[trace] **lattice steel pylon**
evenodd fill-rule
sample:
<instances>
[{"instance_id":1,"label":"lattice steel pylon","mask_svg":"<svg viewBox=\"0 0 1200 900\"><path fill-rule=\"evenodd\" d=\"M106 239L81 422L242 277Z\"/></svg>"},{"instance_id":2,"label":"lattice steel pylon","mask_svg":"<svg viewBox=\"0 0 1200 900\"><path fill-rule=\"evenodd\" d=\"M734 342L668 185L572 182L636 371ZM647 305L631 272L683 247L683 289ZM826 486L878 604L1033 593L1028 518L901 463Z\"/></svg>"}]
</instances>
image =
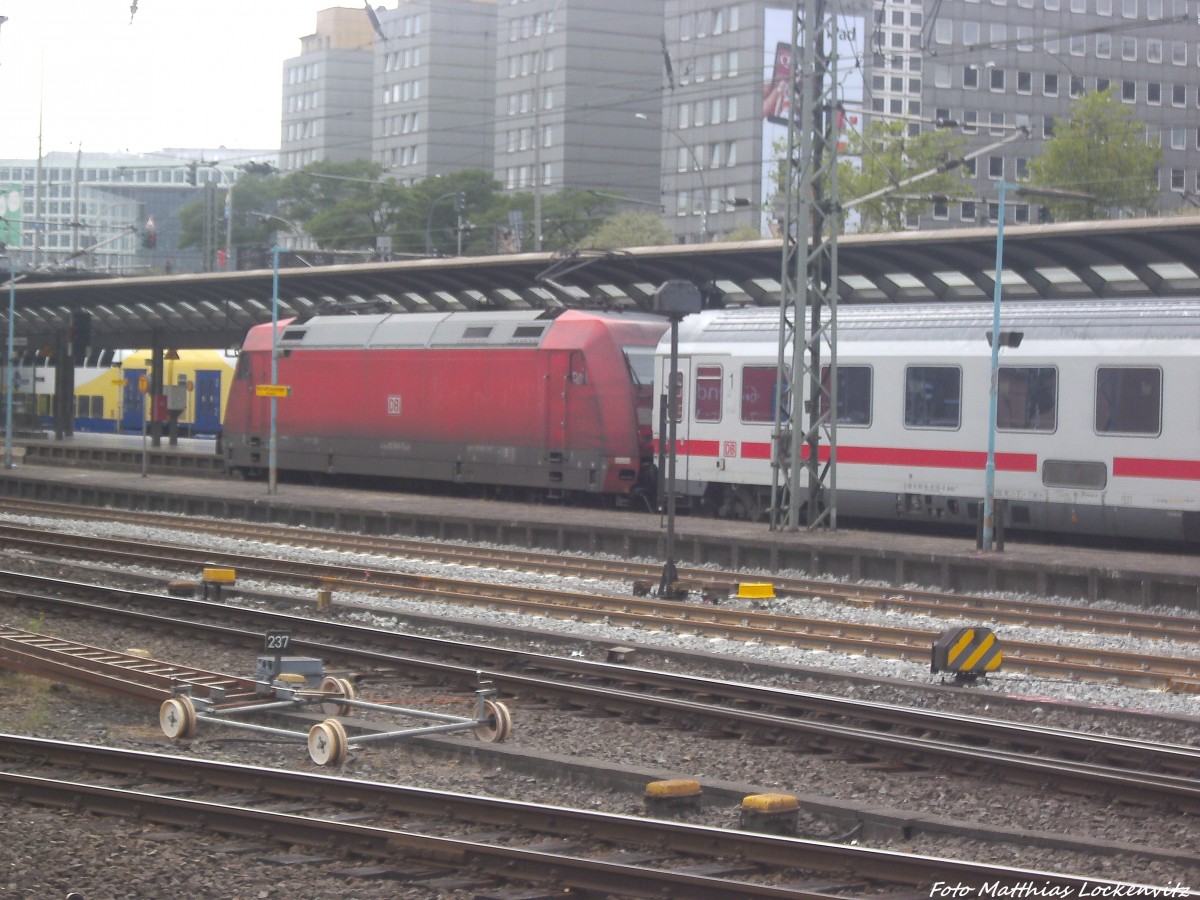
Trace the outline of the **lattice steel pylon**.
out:
<instances>
[{"instance_id":1,"label":"lattice steel pylon","mask_svg":"<svg viewBox=\"0 0 1200 900\"><path fill-rule=\"evenodd\" d=\"M792 73L784 183L785 205L781 275L780 327L772 456L771 530L798 530L803 510L808 529L837 528L837 430L834 412L837 408L837 147L841 110L837 95L837 41L835 0L794 0L792 26Z\"/></svg>"}]
</instances>

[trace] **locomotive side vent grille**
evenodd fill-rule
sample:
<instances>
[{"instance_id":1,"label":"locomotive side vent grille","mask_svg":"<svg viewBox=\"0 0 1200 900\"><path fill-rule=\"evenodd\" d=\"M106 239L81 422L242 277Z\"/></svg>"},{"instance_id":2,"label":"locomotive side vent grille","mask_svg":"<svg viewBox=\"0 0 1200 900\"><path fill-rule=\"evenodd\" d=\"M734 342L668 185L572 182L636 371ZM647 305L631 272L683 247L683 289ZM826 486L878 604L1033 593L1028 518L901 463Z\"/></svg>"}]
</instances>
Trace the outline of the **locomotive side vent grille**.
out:
<instances>
[{"instance_id":1,"label":"locomotive side vent grille","mask_svg":"<svg viewBox=\"0 0 1200 900\"><path fill-rule=\"evenodd\" d=\"M305 337L307 329L301 328L290 328L284 330L281 339L283 341L301 341Z\"/></svg>"}]
</instances>

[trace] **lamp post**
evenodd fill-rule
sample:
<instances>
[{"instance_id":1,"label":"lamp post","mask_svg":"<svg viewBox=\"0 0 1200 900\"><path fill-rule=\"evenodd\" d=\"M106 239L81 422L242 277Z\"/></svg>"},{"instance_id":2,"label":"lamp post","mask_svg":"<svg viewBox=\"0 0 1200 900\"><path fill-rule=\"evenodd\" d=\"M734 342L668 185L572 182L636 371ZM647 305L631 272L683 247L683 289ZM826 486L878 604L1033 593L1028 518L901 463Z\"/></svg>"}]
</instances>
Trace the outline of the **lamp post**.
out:
<instances>
[{"instance_id":1,"label":"lamp post","mask_svg":"<svg viewBox=\"0 0 1200 900\"><path fill-rule=\"evenodd\" d=\"M1003 237L1004 231L1006 182L1002 180L998 183L998 207L995 272L993 295L993 315L992 328L989 338L991 353L987 458L985 469L985 488L982 530L982 549L986 552L993 550L995 491L995 446L997 426L998 399L999 352L1002 339L1000 329L1003 259Z\"/></svg>"},{"instance_id":2,"label":"lamp post","mask_svg":"<svg viewBox=\"0 0 1200 900\"><path fill-rule=\"evenodd\" d=\"M674 136L685 149L689 156L699 179L703 195L701 207L701 242L707 242L709 234L708 225L708 214L710 201L708 189L702 165L692 145L675 127L664 122L661 126ZM634 117L648 122L648 116L644 113L635 113Z\"/></svg>"},{"instance_id":3,"label":"lamp post","mask_svg":"<svg viewBox=\"0 0 1200 900\"><path fill-rule=\"evenodd\" d=\"M680 320L689 314L699 311L702 305L701 293L693 282L679 280L663 282L653 298L653 311L669 318L671 339L670 371L668 380L667 413L668 470L666 484L667 518L666 557L658 591L660 597L678 599L679 595L675 587L677 576L674 553L675 492L677 450L676 443L677 407L679 402L678 365L678 327Z\"/></svg>"}]
</instances>

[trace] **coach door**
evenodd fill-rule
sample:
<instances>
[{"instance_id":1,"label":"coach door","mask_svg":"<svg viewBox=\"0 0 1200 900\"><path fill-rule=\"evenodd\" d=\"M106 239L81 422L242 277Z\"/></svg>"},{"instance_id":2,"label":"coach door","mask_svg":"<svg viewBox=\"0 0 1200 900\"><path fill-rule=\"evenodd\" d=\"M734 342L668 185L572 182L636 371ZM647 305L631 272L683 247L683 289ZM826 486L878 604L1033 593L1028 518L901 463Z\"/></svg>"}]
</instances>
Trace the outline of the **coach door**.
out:
<instances>
[{"instance_id":1,"label":"coach door","mask_svg":"<svg viewBox=\"0 0 1200 900\"><path fill-rule=\"evenodd\" d=\"M122 390L122 413L119 430L129 432L142 433L145 414L145 398L140 389L140 382L143 377L148 377L147 370L130 368L123 371L124 384Z\"/></svg>"},{"instance_id":2,"label":"coach door","mask_svg":"<svg viewBox=\"0 0 1200 900\"><path fill-rule=\"evenodd\" d=\"M193 434L216 434L221 428L221 372L217 370L196 370L194 385L194 409Z\"/></svg>"},{"instance_id":3,"label":"coach door","mask_svg":"<svg viewBox=\"0 0 1200 900\"><path fill-rule=\"evenodd\" d=\"M691 359L682 357L677 360L676 373L676 402L674 411L676 430L676 472L677 494L680 490L679 483L688 479L691 468L690 447L691 425ZM663 414L667 404L666 387L669 382L671 366L669 357L662 357L660 361L660 371L656 383L661 395L656 399L657 419L654 426L660 450L662 479L666 478L669 464L668 449L669 422Z\"/></svg>"}]
</instances>

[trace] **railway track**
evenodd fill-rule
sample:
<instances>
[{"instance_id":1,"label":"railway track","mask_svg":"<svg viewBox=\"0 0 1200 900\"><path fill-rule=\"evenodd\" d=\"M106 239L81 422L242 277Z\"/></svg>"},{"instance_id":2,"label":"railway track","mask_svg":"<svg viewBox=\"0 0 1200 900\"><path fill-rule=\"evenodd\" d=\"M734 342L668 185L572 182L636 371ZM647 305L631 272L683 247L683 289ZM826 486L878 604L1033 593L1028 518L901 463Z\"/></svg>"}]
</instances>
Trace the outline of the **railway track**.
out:
<instances>
[{"instance_id":1,"label":"railway track","mask_svg":"<svg viewBox=\"0 0 1200 900\"><path fill-rule=\"evenodd\" d=\"M4 735L0 736L0 792L11 801L77 809L248 838L260 845L295 844L338 852L353 861L375 863L379 876L400 868L411 884L456 875L482 889L502 882L632 897L681 896L700 898L795 898L915 896L913 889L938 883L993 883L1006 888L1030 882L1067 891L1119 889L1116 881L900 853L743 830L719 829L659 819L624 816L296 772Z\"/></svg>"},{"instance_id":2,"label":"railway track","mask_svg":"<svg viewBox=\"0 0 1200 900\"><path fill-rule=\"evenodd\" d=\"M0 526L0 535L9 547L52 558L66 556L194 573L207 566L232 567L243 577L278 584L421 599L583 621L596 621L645 629L664 629L719 638L907 660L926 660L938 631L819 619L709 603L685 603L653 597L619 597L408 574L374 566L323 564L161 543L89 537L6 524ZM1200 690L1200 656L1147 656L1142 653L1003 639L1006 669L1050 677L1115 681L1138 686L1189 692ZM1194 644L1195 636L1167 617L1167 634ZM1060 616L1049 620L1063 627Z\"/></svg>"},{"instance_id":3,"label":"railway track","mask_svg":"<svg viewBox=\"0 0 1200 900\"><path fill-rule=\"evenodd\" d=\"M15 515L41 516L173 528L225 538L335 551L417 559L474 567L519 570L588 579L653 583L660 578L662 564L509 548L490 547L398 537L355 534L276 525L193 519L183 521L176 515L139 511L83 508L66 504L0 497L0 511ZM947 618L985 617L999 624L1059 628L1152 639L1191 641L1200 640L1200 620L1195 617L1045 602L864 585L772 574L769 579L779 596L805 596L862 607ZM680 579L702 599L718 602L751 577L742 572L679 565Z\"/></svg>"},{"instance_id":4,"label":"railway track","mask_svg":"<svg viewBox=\"0 0 1200 900\"><path fill-rule=\"evenodd\" d=\"M292 634L292 650L359 670L363 680L405 678L474 690L483 679L508 696L551 703L562 709L592 709L645 722L782 745L801 753L844 755L859 762L893 766L908 772L943 770L951 774L993 777L1075 793L1102 792L1114 801L1137 805L1151 803L1200 814L1200 748L1162 744L842 698L722 680L449 641L213 603L3 573L7 605L51 605L84 616L125 618L142 631L152 628L176 634L194 630L213 640L260 644L263 632L283 629ZM0 634L0 661L39 674L69 676L86 656L89 670L109 673L108 688L117 690L122 679L139 686L147 680L145 660L96 659L96 647L81 653L62 646L32 659L27 638ZM52 596L55 588L73 593L76 600Z\"/></svg>"}]
</instances>

